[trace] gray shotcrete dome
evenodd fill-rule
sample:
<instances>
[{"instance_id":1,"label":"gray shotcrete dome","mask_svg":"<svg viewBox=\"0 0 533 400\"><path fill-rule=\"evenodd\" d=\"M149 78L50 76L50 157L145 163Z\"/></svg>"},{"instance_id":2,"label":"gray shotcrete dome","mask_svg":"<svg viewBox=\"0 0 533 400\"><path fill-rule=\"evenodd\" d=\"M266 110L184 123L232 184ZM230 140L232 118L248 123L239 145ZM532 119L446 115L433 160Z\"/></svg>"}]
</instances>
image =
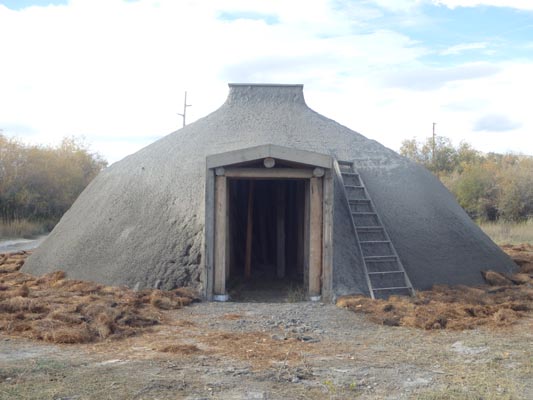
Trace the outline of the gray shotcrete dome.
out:
<instances>
[{"instance_id":1,"label":"gray shotcrete dome","mask_svg":"<svg viewBox=\"0 0 533 400\"><path fill-rule=\"evenodd\" d=\"M470 219L447 189L427 170L378 143L311 110L305 103L302 85L231 84L228 98L220 108L207 116L163 138L103 170L83 192L44 242L27 261L22 270L36 275L63 269L69 278L140 288L170 289L182 286L194 286L208 299L227 300L230 282L258 279L264 282L288 280L301 282L310 298L331 301L340 295L360 293L378 297L427 289L436 284L482 284L481 270L512 272L516 266Z\"/></svg>"}]
</instances>

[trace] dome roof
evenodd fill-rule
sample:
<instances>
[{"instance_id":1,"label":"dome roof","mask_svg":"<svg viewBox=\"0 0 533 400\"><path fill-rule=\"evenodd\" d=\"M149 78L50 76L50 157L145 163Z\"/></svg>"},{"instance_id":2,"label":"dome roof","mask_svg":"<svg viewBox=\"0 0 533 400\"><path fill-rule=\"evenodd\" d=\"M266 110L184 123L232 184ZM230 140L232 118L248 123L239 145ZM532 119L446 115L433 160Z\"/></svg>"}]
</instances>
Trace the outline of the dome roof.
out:
<instances>
[{"instance_id":1,"label":"dome roof","mask_svg":"<svg viewBox=\"0 0 533 400\"><path fill-rule=\"evenodd\" d=\"M25 271L38 274L60 269L66 271L69 277L140 288L149 287L171 288L184 285L202 286L205 282L202 269L203 259L206 167L206 158L212 155L262 145L274 145L324 154L336 159L352 161L363 179L415 288L425 289L436 283L459 284L481 284L480 270L510 271L515 265L470 219L443 185L428 171L380 144L311 110L305 103L302 85L269 85L231 84L228 98L220 108L209 115L161 139L105 169L84 191L24 267ZM367 291L359 273L354 266L357 262L349 235L342 234L349 216L336 191L335 203L334 264L335 272L333 282L337 294Z\"/></svg>"}]
</instances>

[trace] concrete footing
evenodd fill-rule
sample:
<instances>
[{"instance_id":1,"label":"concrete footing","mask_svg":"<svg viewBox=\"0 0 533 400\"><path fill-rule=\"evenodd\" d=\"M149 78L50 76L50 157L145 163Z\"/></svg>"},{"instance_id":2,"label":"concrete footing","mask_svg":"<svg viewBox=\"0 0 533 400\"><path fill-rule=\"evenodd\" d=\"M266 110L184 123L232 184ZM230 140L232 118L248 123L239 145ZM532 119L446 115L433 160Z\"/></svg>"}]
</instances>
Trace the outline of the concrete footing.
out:
<instances>
[{"instance_id":1,"label":"concrete footing","mask_svg":"<svg viewBox=\"0 0 533 400\"><path fill-rule=\"evenodd\" d=\"M229 295L225 294L223 295L213 295L213 301L220 302L225 302L229 300Z\"/></svg>"}]
</instances>

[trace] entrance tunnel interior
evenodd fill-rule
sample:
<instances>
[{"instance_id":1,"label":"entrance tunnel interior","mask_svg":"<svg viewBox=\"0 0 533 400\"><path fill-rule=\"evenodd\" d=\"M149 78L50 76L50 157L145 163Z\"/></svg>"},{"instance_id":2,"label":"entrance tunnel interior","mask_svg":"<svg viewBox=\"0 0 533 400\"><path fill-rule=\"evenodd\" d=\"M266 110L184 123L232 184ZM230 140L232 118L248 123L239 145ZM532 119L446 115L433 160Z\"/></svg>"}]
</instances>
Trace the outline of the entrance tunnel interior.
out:
<instances>
[{"instance_id":1,"label":"entrance tunnel interior","mask_svg":"<svg viewBox=\"0 0 533 400\"><path fill-rule=\"evenodd\" d=\"M297 287L301 290L304 282L305 180L267 180L229 179L229 186L229 271L227 275L228 287L234 299L236 292L244 291L253 297L253 291L259 292L270 291L272 296L278 295L283 297L283 292ZM247 258L247 246L249 254Z\"/></svg>"}]
</instances>

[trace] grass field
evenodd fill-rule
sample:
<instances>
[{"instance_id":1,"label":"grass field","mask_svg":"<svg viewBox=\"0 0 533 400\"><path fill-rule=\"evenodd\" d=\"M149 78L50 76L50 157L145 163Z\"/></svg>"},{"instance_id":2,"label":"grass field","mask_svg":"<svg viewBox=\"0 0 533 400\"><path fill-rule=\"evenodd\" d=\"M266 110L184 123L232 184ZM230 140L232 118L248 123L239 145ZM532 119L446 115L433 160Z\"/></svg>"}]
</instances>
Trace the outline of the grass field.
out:
<instances>
[{"instance_id":1,"label":"grass field","mask_svg":"<svg viewBox=\"0 0 533 400\"><path fill-rule=\"evenodd\" d=\"M517 244L526 243L533 244L533 219L529 219L528 221L519 223L505 222L481 222L477 225L495 242L500 245L503 244ZM0 220L0 239L25 238L31 238L49 232L53 227L54 223L50 221L30 221L25 218L6 222Z\"/></svg>"},{"instance_id":2,"label":"grass field","mask_svg":"<svg viewBox=\"0 0 533 400\"><path fill-rule=\"evenodd\" d=\"M30 221L26 219L18 219L11 221L0 221L0 239L28 238L32 238L39 235L49 232L53 226L50 221Z\"/></svg>"},{"instance_id":3,"label":"grass field","mask_svg":"<svg viewBox=\"0 0 533 400\"><path fill-rule=\"evenodd\" d=\"M495 242L498 244L517 244L526 243L533 244L533 219L530 219L526 222L519 223L501 222L488 222L479 224L480 228Z\"/></svg>"}]
</instances>

